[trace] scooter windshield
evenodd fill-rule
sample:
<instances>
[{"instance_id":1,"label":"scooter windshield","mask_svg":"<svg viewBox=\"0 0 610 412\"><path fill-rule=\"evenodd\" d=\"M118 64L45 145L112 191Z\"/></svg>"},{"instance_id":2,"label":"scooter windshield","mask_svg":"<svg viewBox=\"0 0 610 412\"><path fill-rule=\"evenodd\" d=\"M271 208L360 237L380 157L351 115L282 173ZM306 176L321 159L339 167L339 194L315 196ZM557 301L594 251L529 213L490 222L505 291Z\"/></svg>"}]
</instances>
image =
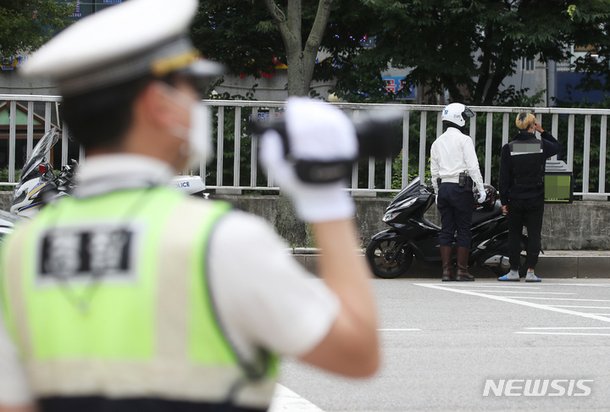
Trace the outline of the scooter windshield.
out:
<instances>
[{"instance_id":1,"label":"scooter windshield","mask_svg":"<svg viewBox=\"0 0 610 412\"><path fill-rule=\"evenodd\" d=\"M45 155L50 152L53 146L57 143L59 136L56 128L52 128L43 135L32 151L30 157L25 164L22 170L21 177L21 183L33 172L43 160Z\"/></svg>"},{"instance_id":2,"label":"scooter windshield","mask_svg":"<svg viewBox=\"0 0 610 412\"><path fill-rule=\"evenodd\" d=\"M413 179L410 184L399 192L392 201L391 204L395 204L405 199L414 195L415 194L419 194L421 184L420 183L420 177Z\"/></svg>"}]
</instances>

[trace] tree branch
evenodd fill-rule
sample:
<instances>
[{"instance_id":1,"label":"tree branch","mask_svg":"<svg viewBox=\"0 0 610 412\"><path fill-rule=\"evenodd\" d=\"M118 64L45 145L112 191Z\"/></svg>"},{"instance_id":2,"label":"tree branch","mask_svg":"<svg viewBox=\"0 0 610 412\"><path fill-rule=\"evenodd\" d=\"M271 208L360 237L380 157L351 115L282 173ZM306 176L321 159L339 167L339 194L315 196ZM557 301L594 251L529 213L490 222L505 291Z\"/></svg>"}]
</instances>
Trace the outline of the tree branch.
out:
<instances>
[{"instance_id":1,"label":"tree branch","mask_svg":"<svg viewBox=\"0 0 610 412\"><path fill-rule=\"evenodd\" d=\"M311 29L310 33L306 42L306 49L314 49L317 51L322 40L323 34L326 28L328 21L330 15L331 7L333 0L320 0L318 6L315 19Z\"/></svg>"},{"instance_id":2,"label":"tree branch","mask_svg":"<svg viewBox=\"0 0 610 412\"><path fill-rule=\"evenodd\" d=\"M275 2L274 0L264 0L264 2L266 6L273 18L278 24L285 23L286 21L286 17L283 11Z\"/></svg>"},{"instance_id":3,"label":"tree branch","mask_svg":"<svg viewBox=\"0 0 610 412\"><path fill-rule=\"evenodd\" d=\"M284 11L276 4L274 0L263 0L274 21L276 22L285 45L288 48L290 40L292 33L290 32Z\"/></svg>"},{"instance_id":4,"label":"tree branch","mask_svg":"<svg viewBox=\"0 0 610 412\"><path fill-rule=\"evenodd\" d=\"M325 30L327 26L333 0L320 0L318 6L315 19L304 47L304 71L305 83L308 84L312 78L315 65L315 61L323 36Z\"/></svg>"}]
</instances>

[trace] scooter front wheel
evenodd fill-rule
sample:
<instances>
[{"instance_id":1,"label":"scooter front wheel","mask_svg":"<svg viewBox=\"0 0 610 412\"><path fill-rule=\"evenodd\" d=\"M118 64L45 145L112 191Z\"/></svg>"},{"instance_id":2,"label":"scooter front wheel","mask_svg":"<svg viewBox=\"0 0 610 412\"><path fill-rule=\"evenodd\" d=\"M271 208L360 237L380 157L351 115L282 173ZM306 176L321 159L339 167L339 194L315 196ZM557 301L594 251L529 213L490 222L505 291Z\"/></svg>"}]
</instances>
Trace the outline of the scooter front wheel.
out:
<instances>
[{"instance_id":1,"label":"scooter front wheel","mask_svg":"<svg viewBox=\"0 0 610 412\"><path fill-rule=\"evenodd\" d=\"M366 256L373 273L380 278L389 279L397 278L406 272L413 262L413 250L406 244L398 242L394 239L373 239L366 248Z\"/></svg>"}]
</instances>

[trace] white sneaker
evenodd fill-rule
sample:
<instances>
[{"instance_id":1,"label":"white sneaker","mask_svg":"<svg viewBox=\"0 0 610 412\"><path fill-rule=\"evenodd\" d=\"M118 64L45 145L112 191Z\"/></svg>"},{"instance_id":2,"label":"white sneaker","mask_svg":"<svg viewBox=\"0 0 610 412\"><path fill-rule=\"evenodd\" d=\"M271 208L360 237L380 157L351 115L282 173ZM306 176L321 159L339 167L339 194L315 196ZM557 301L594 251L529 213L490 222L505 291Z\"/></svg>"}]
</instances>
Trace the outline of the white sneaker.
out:
<instances>
[{"instance_id":1,"label":"white sneaker","mask_svg":"<svg viewBox=\"0 0 610 412\"><path fill-rule=\"evenodd\" d=\"M528 271L526 275L525 281L528 282L541 282L541 278L540 278L532 271Z\"/></svg>"},{"instance_id":2,"label":"white sneaker","mask_svg":"<svg viewBox=\"0 0 610 412\"><path fill-rule=\"evenodd\" d=\"M520 279L518 271L514 270L510 270L508 273L498 278L499 281L517 281L517 283Z\"/></svg>"}]
</instances>

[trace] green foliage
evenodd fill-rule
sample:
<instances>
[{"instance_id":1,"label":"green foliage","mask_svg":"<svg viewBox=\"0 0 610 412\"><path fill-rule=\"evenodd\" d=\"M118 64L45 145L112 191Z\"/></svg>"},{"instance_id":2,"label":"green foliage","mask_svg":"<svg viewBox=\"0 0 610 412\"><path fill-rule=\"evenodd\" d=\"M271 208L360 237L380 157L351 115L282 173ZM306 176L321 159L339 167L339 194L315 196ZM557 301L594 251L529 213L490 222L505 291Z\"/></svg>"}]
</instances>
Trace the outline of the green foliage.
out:
<instances>
[{"instance_id":1,"label":"green foliage","mask_svg":"<svg viewBox=\"0 0 610 412\"><path fill-rule=\"evenodd\" d=\"M595 45L599 59L585 58L577 61L577 70L605 75L605 87L610 89L609 70L610 39L608 35L610 16L610 2L606 0L574 0L569 3L552 0L528 0L500 2L496 0L335 0L332 5L332 12L322 40L321 51L328 55L317 62L313 79L322 80L336 79L336 85L332 91L344 100L356 102L379 102L395 100L397 96L386 95L380 75L389 66L411 70L406 81L424 86L424 102L435 103L436 96L448 90L451 100L478 105L507 104L514 102L532 103L538 100L538 93L528 100L522 90L503 90L503 80L515 72L515 63L522 58L533 58L561 60L568 57L568 44ZM262 73L274 73L273 58L286 62L284 45L279 32L262 2L251 0L229 0L221 2L203 0L192 31L196 44L207 55L225 63L232 72L258 76ZM303 1L302 22L305 28L313 22L318 1ZM601 85L596 79L590 78L582 85L591 89Z\"/></svg>"},{"instance_id":2,"label":"green foliage","mask_svg":"<svg viewBox=\"0 0 610 412\"><path fill-rule=\"evenodd\" d=\"M575 61L575 70L586 73L585 77L579 87L583 90L604 90L609 97L610 94L610 1L605 0L576 1L571 10L571 19L573 23L572 36L576 45L588 46L590 51Z\"/></svg>"},{"instance_id":3,"label":"green foliage","mask_svg":"<svg viewBox=\"0 0 610 412\"><path fill-rule=\"evenodd\" d=\"M369 0L364 3L370 7L370 12L385 24L371 35L376 36L376 47L372 50L380 59L397 67L412 69L406 80L416 84L425 85L431 96L448 90L452 100L473 104L490 105L497 102L498 92L504 79L515 72L515 62L522 57L532 58L539 54L543 60L565 58L565 45L570 38L570 21L562 2L552 1L537 1L499 2L495 0L434 0L422 1L400 0Z\"/></svg>"},{"instance_id":4,"label":"green foliage","mask_svg":"<svg viewBox=\"0 0 610 412\"><path fill-rule=\"evenodd\" d=\"M496 104L501 106L516 107L534 107L543 102L545 91L541 90L531 96L527 96L528 88L518 90L512 85L497 94Z\"/></svg>"},{"instance_id":5,"label":"green foliage","mask_svg":"<svg viewBox=\"0 0 610 412\"><path fill-rule=\"evenodd\" d=\"M191 34L194 44L206 57L220 61L225 65L230 73L252 75L259 78L262 72L271 73L275 71L272 61L274 56L283 59L285 52L280 35L262 2L247 0L225 0L221 1L207 0L200 0L199 9L192 26Z\"/></svg>"},{"instance_id":6,"label":"green foliage","mask_svg":"<svg viewBox=\"0 0 610 412\"><path fill-rule=\"evenodd\" d=\"M71 22L70 16L74 10L74 1L43 0L3 0L0 4L0 55L9 56L38 48L51 37Z\"/></svg>"},{"instance_id":7,"label":"green foliage","mask_svg":"<svg viewBox=\"0 0 610 412\"><path fill-rule=\"evenodd\" d=\"M0 182L8 182L8 168L3 168L1 169L0 170ZM0 185L0 191L8 191L12 192L13 191L15 187L12 185ZM15 172L15 181L18 182L20 178L21 174L21 170L19 170Z\"/></svg>"}]
</instances>

